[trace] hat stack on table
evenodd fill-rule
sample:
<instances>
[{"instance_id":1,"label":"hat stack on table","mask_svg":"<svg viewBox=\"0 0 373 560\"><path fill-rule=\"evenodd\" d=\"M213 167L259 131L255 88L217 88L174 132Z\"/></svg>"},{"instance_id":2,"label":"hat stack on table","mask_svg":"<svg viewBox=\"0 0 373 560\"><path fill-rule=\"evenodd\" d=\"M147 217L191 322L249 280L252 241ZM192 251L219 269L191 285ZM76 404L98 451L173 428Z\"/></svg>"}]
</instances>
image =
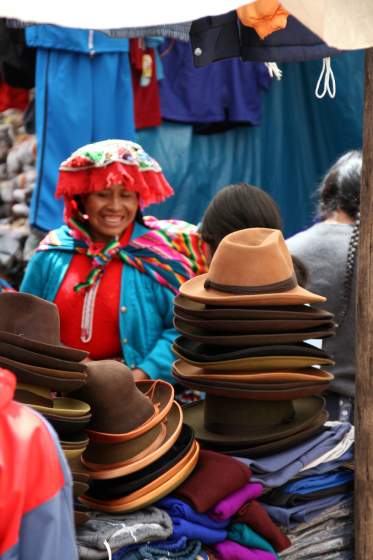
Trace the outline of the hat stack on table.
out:
<instances>
[{"instance_id":1,"label":"hat stack on table","mask_svg":"<svg viewBox=\"0 0 373 560\"><path fill-rule=\"evenodd\" d=\"M183 284L180 289L181 295L175 299L175 326L182 335L175 341L174 350L179 359L173 364L173 375L178 382L206 393L205 401L194 403L184 409L185 422L194 428L197 438L204 447L234 455L251 456L272 453L302 441L321 430L327 418L324 399L319 395L327 389L334 376L317 366L330 366L334 363L326 353L303 341L331 337L335 331L333 315L312 305L326 299L298 286L291 258L281 232L273 229L252 228L232 233L224 238L215 253L208 273L196 277Z\"/></svg>"},{"instance_id":2,"label":"hat stack on table","mask_svg":"<svg viewBox=\"0 0 373 560\"><path fill-rule=\"evenodd\" d=\"M17 381L15 399L29 406L46 417L58 433L65 456L71 465L77 462L88 444L88 438L82 430L87 427L91 419L90 406L85 402L65 396L55 396L59 394L68 394L84 386L87 380L86 364L82 361L88 356L86 352L61 345L60 337L60 321L57 307L52 303L30 294L11 292L0 293L0 366L9 369L16 375ZM87 475L81 474L76 477L73 469L74 482L88 479ZM85 488L77 483L74 487L75 496Z\"/></svg>"},{"instance_id":3,"label":"hat stack on table","mask_svg":"<svg viewBox=\"0 0 373 560\"><path fill-rule=\"evenodd\" d=\"M183 414L180 406L174 399L174 390L171 384L160 380L135 382L132 373L123 363L111 359L87 363L88 383L74 395L91 405L92 413L92 420L87 431L90 441L81 458L82 463L90 472L89 491L79 499L82 503L92 509L111 513L131 512L150 505L176 488L187 478L197 464L199 452L199 444L195 441L193 431L190 427L183 425Z\"/></svg>"}]
</instances>

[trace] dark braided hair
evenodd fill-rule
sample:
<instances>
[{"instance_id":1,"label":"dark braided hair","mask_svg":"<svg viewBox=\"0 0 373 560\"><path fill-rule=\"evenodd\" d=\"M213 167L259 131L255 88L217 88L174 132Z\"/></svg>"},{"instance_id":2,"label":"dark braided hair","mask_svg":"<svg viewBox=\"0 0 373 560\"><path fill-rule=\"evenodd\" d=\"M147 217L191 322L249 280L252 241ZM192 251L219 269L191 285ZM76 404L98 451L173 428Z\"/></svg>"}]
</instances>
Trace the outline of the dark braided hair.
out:
<instances>
[{"instance_id":1,"label":"dark braided hair","mask_svg":"<svg viewBox=\"0 0 373 560\"><path fill-rule=\"evenodd\" d=\"M327 219L334 211L341 210L345 212L351 219L355 220L348 246L344 281L336 314L336 319L337 325L341 325L347 313L350 300L357 252L359 240L360 212L360 189L362 162L362 156L360 151L355 150L347 153L340 157L337 161L330 169L324 178L319 189L320 202L318 210L320 219Z\"/></svg>"}]
</instances>

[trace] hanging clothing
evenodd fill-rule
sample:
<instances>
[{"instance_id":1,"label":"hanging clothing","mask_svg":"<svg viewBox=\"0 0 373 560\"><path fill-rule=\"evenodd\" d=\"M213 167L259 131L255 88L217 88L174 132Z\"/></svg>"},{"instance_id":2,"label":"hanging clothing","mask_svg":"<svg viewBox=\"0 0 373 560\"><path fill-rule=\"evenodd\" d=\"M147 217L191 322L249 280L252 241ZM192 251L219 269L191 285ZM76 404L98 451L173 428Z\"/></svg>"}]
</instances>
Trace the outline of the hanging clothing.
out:
<instances>
[{"instance_id":1,"label":"hanging clothing","mask_svg":"<svg viewBox=\"0 0 373 560\"><path fill-rule=\"evenodd\" d=\"M157 126L161 125L161 119L160 102L158 81L159 77L158 70L161 66L159 56L155 48L150 48L148 39L130 39L130 56L134 103L135 129L139 129Z\"/></svg>"},{"instance_id":2,"label":"hanging clothing","mask_svg":"<svg viewBox=\"0 0 373 560\"><path fill-rule=\"evenodd\" d=\"M167 40L161 53L165 76L160 84L161 110L163 118L171 121L189 123L201 125L210 125L214 123L224 123L228 127L235 123L248 124L256 126L261 123L261 93L269 88L271 81L267 68L261 63L244 63L238 59L221 61L198 70L193 66L193 59L190 45L174 40Z\"/></svg>"},{"instance_id":3,"label":"hanging clothing","mask_svg":"<svg viewBox=\"0 0 373 560\"><path fill-rule=\"evenodd\" d=\"M279 62L293 62L320 59L338 54L338 50L328 46L317 36L292 16L288 16L286 28L276 31L264 39L260 38L256 31L251 27L245 27L239 20L235 11L233 11L222 15L202 18L193 22L190 32L194 64L197 68L201 68L213 62L233 57L239 57L244 61Z\"/></svg>"},{"instance_id":4,"label":"hanging clothing","mask_svg":"<svg viewBox=\"0 0 373 560\"><path fill-rule=\"evenodd\" d=\"M29 101L29 91L26 89L17 88L13 88L3 81L0 81L0 112L6 111L8 109L18 109L24 111L28 105Z\"/></svg>"},{"instance_id":5,"label":"hanging clothing","mask_svg":"<svg viewBox=\"0 0 373 560\"><path fill-rule=\"evenodd\" d=\"M28 45L37 48L36 87L36 133L39 140L37 159L37 180L32 199L30 219L31 224L45 231L59 227L63 222L63 201L55 199L55 194L59 164L81 145L109 138L122 138L133 141L135 134L131 73L129 59L129 44L127 39L112 39L103 33L91 30L70 29L49 25L29 26L26 30L26 40Z\"/></svg>"}]
</instances>

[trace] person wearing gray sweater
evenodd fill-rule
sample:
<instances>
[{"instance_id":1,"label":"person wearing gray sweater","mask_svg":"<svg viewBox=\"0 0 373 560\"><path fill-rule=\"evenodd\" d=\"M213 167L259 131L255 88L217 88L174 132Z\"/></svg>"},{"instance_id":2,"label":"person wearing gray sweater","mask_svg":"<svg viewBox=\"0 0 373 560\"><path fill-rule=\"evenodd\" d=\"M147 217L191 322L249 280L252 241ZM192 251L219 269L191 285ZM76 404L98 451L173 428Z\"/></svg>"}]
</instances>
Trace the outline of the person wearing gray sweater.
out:
<instances>
[{"instance_id":1,"label":"person wearing gray sweater","mask_svg":"<svg viewBox=\"0 0 373 560\"><path fill-rule=\"evenodd\" d=\"M318 223L288 239L287 242L290 252L301 260L307 269L306 288L326 297L327 301L320 306L335 314L337 326L336 336L323 340L323 349L332 356L336 364L331 370L335 377L331 385L331 390L327 395L327 406L331 419L352 421L353 417L353 403L355 392L355 372L356 368L355 355L356 321L356 255L359 233L360 184L362 160L360 151L351 151L339 158L326 175L319 189Z\"/></svg>"}]
</instances>

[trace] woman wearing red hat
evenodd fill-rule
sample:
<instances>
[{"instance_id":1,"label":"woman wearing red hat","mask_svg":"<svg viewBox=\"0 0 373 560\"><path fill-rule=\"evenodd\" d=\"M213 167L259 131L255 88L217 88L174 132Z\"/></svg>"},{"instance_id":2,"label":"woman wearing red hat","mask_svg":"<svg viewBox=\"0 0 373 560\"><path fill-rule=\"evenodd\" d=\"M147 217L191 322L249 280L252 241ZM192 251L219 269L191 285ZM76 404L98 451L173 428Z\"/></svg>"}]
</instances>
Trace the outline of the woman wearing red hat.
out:
<instances>
[{"instance_id":1,"label":"woman wearing red hat","mask_svg":"<svg viewBox=\"0 0 373 560\"><path fill-rule=\"evenodd\" d=\"M89 351L92 359L105 359L121 356L134 373L136 379L159 378L171 380L172 342L177 335L172 322L172 302L181 282L204 271L206 266L199 236L193 226L176 220L159 221L152 217L142 217L142 209L147 205L161 202L173 193L158 164L136 143L120 140L109 140L82 147L61 164L56 196L64 196L66 225L49 233L41 243L29 264L20 289L54 302L59 308L61 320L61 339L64 344Z\"/></svg>"}]
</instances>

